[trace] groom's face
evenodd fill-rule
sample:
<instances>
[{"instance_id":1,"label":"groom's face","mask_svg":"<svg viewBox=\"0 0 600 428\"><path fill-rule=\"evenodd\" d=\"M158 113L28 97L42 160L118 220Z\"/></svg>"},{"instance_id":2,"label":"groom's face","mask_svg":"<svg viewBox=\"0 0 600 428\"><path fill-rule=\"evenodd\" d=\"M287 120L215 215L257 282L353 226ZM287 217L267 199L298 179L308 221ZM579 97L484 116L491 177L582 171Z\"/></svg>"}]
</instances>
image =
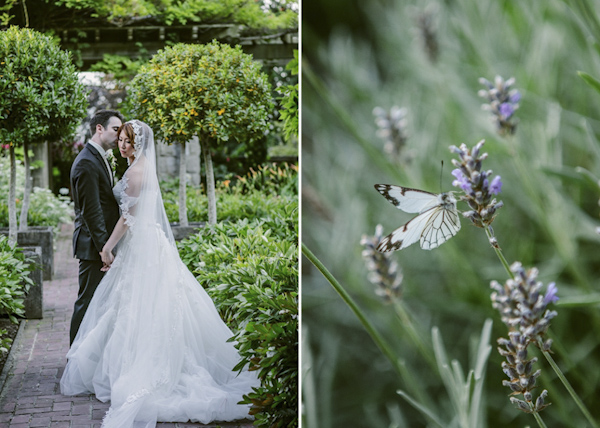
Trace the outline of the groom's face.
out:
<instances>
[{"instance_id":1,"label":"groom's face","mask_svg":"<svg viewBox=\"0 0 600 428\"><path fill-rule=\"evenodd\" d=\"M117 147L118 134L118 130L122 123L118 117L113 116L109 120L106 128L102 128L102 132L100 138L102 145L105 150L113 149Z\"/></svg>"}]
</instances>

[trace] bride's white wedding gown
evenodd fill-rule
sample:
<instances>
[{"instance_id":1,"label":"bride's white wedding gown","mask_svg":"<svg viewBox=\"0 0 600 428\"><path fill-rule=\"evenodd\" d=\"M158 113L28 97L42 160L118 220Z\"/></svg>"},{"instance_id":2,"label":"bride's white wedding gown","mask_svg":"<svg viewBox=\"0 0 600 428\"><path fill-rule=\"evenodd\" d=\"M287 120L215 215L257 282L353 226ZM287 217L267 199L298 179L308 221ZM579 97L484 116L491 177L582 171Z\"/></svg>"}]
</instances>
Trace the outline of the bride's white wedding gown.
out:
<instances>
[{"instance_id":1,"label":"bride's white wedding gown","mask_svg":"<svg viewBox=\"0 0 600 428\"><path fill-rule=\"evenodd\" d=\"M129 227L119 244L116 258L98 287L87 311L75 340L67 356L68 362L61 380L61 392L66 395L93 393L101 401L111 401L111 406L103 422L103 427L154 427L157 421L182 422L190 420L194 422L229 421L248 417L249 406L236 404L259 383L254 372L232 372L233 367L240 361L239 354L229 339L233 334L221 319L212 301L180 259L172 237L165 233L163 222L144 221L140 210L157 209L163 212L150 220L163 219L164 211L157 184L142 173L143 184L136 194L139 198L127 194L128 180L134 177L133 165L115 189ZM150 200L144 192L157 193L161 207Z\"/></svg>"}]
</instances>

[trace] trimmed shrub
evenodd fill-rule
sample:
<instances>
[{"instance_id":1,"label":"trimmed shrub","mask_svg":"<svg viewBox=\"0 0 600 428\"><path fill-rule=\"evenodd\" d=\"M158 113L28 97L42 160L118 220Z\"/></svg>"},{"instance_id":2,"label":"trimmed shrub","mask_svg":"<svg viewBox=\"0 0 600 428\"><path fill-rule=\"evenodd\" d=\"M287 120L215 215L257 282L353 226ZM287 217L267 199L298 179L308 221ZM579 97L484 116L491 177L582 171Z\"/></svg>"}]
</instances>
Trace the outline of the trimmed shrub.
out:
<instances>
[{"instance_id":1,"label":"trimmed shrub","mask_svg":"<svg viewBox=\"0 0 600 428\"><path fill-rule=\"evenodd\" d=\"M211 297L224 320L236 332L232 340L236 341L242 360L236 369L246 366L257 371L262 385L244 398L244 402L253 404L251 413L255 415L255 425L273 427L298 427L298 272L297 219L297 202L295 207L291 207L288 211L274 212L272 217L254 221L242 220L235 223L222 223L207 227L199 233L180 243L180 252L184 261Z\"/></svg>"},{"instance_id":2,"label":"trimmed shrub","mask_svg":"<svg viewBox=\"0 0 600 428\"><path fill-rule=\"evenodd\" d=\"M8 316L13 323L18 323L17 316L24 316L24 297L29 287L33 283L29 276L30 271L28 262L25 258L21 250L14 245L10 244L8 239L5 235L0 235L0 314ZM8 351L9 346L12 340L5 337L7 331L3 328L0 332L0 352L4 353Z\"/></svg>"}]
</instances>

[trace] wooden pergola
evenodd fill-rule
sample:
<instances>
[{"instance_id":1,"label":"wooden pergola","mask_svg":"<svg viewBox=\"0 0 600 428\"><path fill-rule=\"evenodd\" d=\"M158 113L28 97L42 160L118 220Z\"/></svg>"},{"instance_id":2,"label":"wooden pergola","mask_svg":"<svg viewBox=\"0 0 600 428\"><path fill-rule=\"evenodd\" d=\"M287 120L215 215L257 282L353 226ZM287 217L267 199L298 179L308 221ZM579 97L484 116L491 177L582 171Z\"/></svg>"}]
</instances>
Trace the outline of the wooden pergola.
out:
<instances>
[{"instance_id":1,"label":"wooden pergola","mask_svg":"<svg viewBox=\"0 0 600 428\"><path fill-rule=\"evenodd\" d=\"M140 54L140 46L151 56L168 43L206 43L215 40L232 45L240 45L245 53L252 54L255 59L270 65L284 65L292 59L294 49L298 49L298 29L287 29L274 33L267 33L251 35L241 33L238 25L232 24L196 24L183 26L146 26L124 27L97 27L54 29L60 37L62 48L69 50L78 50L81 54L81 58L83 62L82 71L88 70L91 65L102 60L104 54L123 55L135 60Z\"/></svg>"}]
</instances>

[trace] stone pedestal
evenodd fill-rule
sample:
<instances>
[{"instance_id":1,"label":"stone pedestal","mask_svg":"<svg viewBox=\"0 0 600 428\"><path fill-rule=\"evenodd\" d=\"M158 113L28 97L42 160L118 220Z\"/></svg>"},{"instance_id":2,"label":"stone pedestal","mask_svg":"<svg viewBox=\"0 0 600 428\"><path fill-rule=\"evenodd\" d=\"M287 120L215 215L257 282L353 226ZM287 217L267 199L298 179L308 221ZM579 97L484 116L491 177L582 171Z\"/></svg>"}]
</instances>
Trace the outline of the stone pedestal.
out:
<instances>
[{"instance_id":1,"label":"stone pedestal","mask_svg":"<svg viewBox=\"0 0 600 428\"><path fill-rule=\"evenodd\" d=\"M17 245L20 247L40 246L42 251L41 257L41 263L43 270L43 280L51 280L53 276L54 268L53 229L51 226L30 226L27 231L19 231L17 237ZM8 228L0 228L0 233L8 236L9 232Z\"/></svg>"},{"instance_id":2,"label":"stone pedestal","mask_svg":"<svg viewBox=\"0 0 600 428\"><path fill-rule=\"evenodd\" d=\"M180 241L186 239L190 236L198 232L200 228L205 227L205 222L192 222L187 226L181 226L177 223L171 223L171 229L173 234L176 241Z\"/></svg>"},{"instance_id":3,"label":"stone pedestal","mask_svg":"<svg viewBox=\"0 0 600 428\"><path fill-rule=\"evenodd\" d=\"M25 314L25 318L30 319L43 319L43 282L41 264L42 266L42 248L38 246L33 247L23 247L23 255L33 263L29 276L33 282L28 291L24 300Z\"/></svg>"}]
</instances>

